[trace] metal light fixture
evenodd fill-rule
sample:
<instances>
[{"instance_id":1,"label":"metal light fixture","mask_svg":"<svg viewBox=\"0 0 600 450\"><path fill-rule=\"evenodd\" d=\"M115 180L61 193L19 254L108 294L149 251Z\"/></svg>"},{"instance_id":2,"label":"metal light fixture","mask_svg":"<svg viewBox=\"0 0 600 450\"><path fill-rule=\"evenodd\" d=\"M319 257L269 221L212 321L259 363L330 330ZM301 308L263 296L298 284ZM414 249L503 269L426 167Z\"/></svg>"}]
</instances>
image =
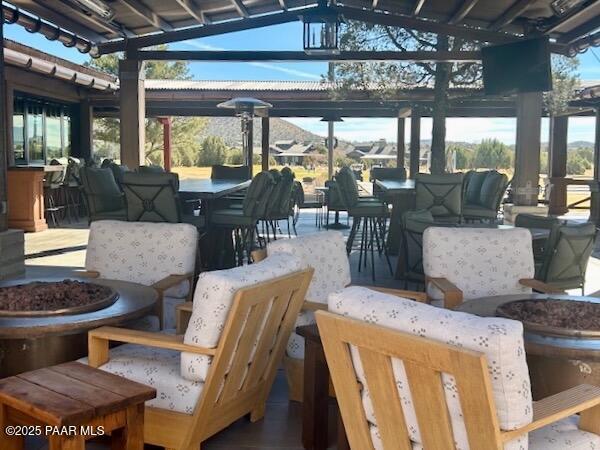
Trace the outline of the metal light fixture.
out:
<instances>
[{"instance_id":1,"label":"metal light fixture","mask_svg":"<svg viewBox=\"0 0 600 450\"><path fill-rule=\"evenodd\" d=\"M569 13L573 9L577 7L585 1L583 0L553 0L551 3L551 7L555 14L561 17Z\"/></svg>"},{"instance_id":2,"label":"metal light fixture","mask_svg":"<svg viewBox=\"0 0 600 450\"><path fill-rule=\"evenodd\" d=\"M308 54L339 54L340 50L339 46L340 16L338 12L328 6L327 0L319 0L319 6L314 10L306 13L301 16L304 28L303 33L303 39L304 51Z\"/></svg>"},{"instance_id":3,"label":"metal light fixture","mask_svg":"<svg viewBox=\"0 0 600 450\"><path fill-rule=\"evenodd\" d=\"M83 10L86 14L90 15L94 15L99 17L107 21L109 21L113 19L115 15L115 11L107 4L101 0L63 0L78 7Z\"/></svg>"},{"instance_id":4,"label":"metal light fixture","mask_svg":"<svg viewBox=\"0 0 600 450\"><path fill-rule=\"evenodd\" d=\"M256 113L260 112L265 113L272 105L259 99L247 97L237 97L221 103L217 105L218 108L227 109L234 109L236 116L241 118L242 144L242 149L244 160L244 165L250 167L250 172L252 167L253 139L253 119Z\"/></svg>"}]
</instances>

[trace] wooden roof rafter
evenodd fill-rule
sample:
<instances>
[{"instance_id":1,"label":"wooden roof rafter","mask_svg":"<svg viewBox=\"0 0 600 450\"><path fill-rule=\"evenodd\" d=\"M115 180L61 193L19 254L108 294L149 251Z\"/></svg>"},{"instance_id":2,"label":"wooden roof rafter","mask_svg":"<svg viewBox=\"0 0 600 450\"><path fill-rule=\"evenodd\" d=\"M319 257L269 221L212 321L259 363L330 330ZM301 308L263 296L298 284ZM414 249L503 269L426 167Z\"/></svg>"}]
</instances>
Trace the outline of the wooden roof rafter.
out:
<instances>
[{"instance_id":1,"label":"wooden roof rafter","mask_svg":"<svg viewBox=\"0 0 600 450\"><path fill-rule=\"evenodd\" d=\"M168 22L162 18L155 12L143 4L138 0L119 0L122 4L126 6L133 12L143 19L151 25L164 31L168 31L173 30L174 27Z\"/></svg>"},{"instance_id":2,"label":"wooden roof rafter","mask_svg":"<svg viewBox=\"0 0 600 450\"><path fill-rule=\"evenodd\" d=\"M479 0L464 0L461 5L454 13L448 21L447 23L450 24L455 25L459 23L464 19L465 19L472 9L477 4Z\"/></svg>"},{"instance_id":3,"label":"wooden roof rafter","mask_svg":"<svg viewBox=\"0 0 600 450\"><path fill-rule=\"evenodd\" d=\"M175 0L179 6L185 10L187 14L188 14L201 24L207 23L207 19L202 9L198 7L194 0Z\"/></svg>"},{"instance_id":4,"label":"wooden roof rafter","mask_svg":"<svg viewBox=\"0 0 600 450\"><path fill-rule=\"evenodd\" d=\"M416 0L412 11L412 15L414 16L418 16L420 13L424 5L426 0Z\"/></svg>"},{"instance_id":5,"label":"wooden roof rafter","mask_svg":"<svg viewBox=\"0 0 600 450\"><path fill-rule=\"evenodd\" d=\"M242 0L231 0L231 2L241 17L247 18L251 16L250 15L249 12L247 8L244 4Z\"/></svg>"},{"instance_id":6,"label":"wooden roof rafter","mask_svg":"<svg viewBox=\"0 0 600 450\"><path fill-rule=\"evenodd\" d=\"M490 29L492 30L497 31L510 24L517 18L525 12L536 0L518 0L507 10L495 21L491 24Z\"/></svg>"}]
</instances>

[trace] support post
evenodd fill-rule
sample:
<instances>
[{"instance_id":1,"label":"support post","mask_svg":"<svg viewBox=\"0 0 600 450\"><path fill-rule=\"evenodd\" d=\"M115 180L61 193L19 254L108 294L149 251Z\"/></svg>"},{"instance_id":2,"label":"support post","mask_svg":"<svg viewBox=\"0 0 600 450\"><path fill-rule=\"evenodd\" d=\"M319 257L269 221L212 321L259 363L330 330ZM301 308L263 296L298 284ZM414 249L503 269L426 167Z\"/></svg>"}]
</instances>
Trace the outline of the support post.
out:
<instances>
[{"instance_id":1,"label":"support post","mask_svg":"<svg viewBox=\"0 0 600 450\"><path fill-rule=\"evenodd\" d=\"M516 151L515 164L515 174L513 180L513 197L515 206L538 206L538 193L540 166L540 146L542 103L542 92L536 92L532 93L520 93L517 97Z\"/></svg>"},{"instance_id":2,"label":"support post","mask_svg":"<svg viewBox=\"0 0 600 450\"><path fill-rule=\"evenodd\" d=\"M79 103L78 116L75 124L76 128L73 129L74 139L77 145L76 153L72 155L87 161L92 159L93 141L93 108L89 100L85 99Z\"/></svg>"},{"instance_id":3,"label":"support post","mask_svg":"<svg viewBox=\"0 0 600 450\"><path fill-rule=\"evenodd\" d=\"M8 121L7 119L5 99L7 98L7 87L5 75L4 48L3 31L4 23L4 8L0 6L0 232L6 231L8 227L7 212L7 157L10 151L8 147L8 137L9 131L7 128ZM10 132L13 132L11 127Z\"/></svg>"},{"instance_id":4,"label":"support post","mask_svg":"<svg viewBox=\"0 0 600 450\"><path fill-rule=\"evenodd\" d=\"M591 195L590 220L598 226L600 225L600 107L596 108L595 121L595 132L594 155L594 177L593 182L590 186Z\"/></svg>"},{"instance_id":5,"label":"support post","mask_svg":"<svg viewBox=\"0 0 600 450\"><path fill-rule=\"evenodd\" d=\"M397 120L397 156L396 165L399 169L400 167L405 168L405 155L406 151L405 146L405 118L399 117Z\"/></svg>"},{"instance_id":6,"label":"support post","mask_svg":"<svg viewBox=\"0 0 600 450\"><path fill-rule=\"evenodd\" d=\"M567 203L567 185L566 181L567 153L568 116L554 116L550 118L550 136L549 140L548 171L548 182L546 188L550 191L549 200L549 214L556 215L560 215L568 212Z\"/></svg>"},{"instance_id":7,"label":"support post","mask_svg":"<svg viewBox=\"0 0 600 450\"><path fill-rule=\"evenodd\" d=\"M247 151L245 156L246 160L246 164L249 168L250 176L252 179L253 175L253 155L254 151L253 146L253 120L254 119L250 118L247 123Z\"/></svg>"},{"instance_id":8,"label":"support post","mask_svg":"<svg viewBox=\"0 0 600 450\"><path fill-rule=\"evenodd\" d=\"M170 172L172 165L172 149L171 145L172 131L172 122L171 117L162 117L158 118L159 122L163 125L163 158L164 168L166 172Z\"/></svg>"},{"instance_id":9,"label":"support post","mask_svg":"<svg viewBox=\"0 0 600 450\"><path fill-rule=\"evenodd\" d=\"M327 140L328 156L328 178L330 181L333 177L334 167L333 168L334 152L334 122L329 120L328 125L328 136Z\"/></svg>"},{"instance_id":10,"label":"support post","mask_svg":"<svg viewBox=\"0 0 600 450\"><path fill-rule=\"evenodd\" d=\"M414 179L416 174L419 172L420 162L420 134L421 116L419 111L415 108L412 112L411 119L410 142L410 178Z\"/></svg>"},{"instance_id":11,"label":"support post","mask_svg":"<svg viewBox=\"0 0 600 450\"><path fill-rule=\"evenodd\" d=\"M269 171L269 160L270 138L270 121L269 117L262 117L261 129L262 135L262 143L261 162L263 171Z\"/></svg>"},{"instance_id":12,"label":"support post","mask_svg":"<svg viewBox=\"0 0 600 450\"><path fill-rule=\"evenodd\" d=\"M132 169L137 168L145 163L145 103L144 66L142 61L130 59L119 60L120 99L120 133L121 163Z\"/></svg>"}]
</instances>

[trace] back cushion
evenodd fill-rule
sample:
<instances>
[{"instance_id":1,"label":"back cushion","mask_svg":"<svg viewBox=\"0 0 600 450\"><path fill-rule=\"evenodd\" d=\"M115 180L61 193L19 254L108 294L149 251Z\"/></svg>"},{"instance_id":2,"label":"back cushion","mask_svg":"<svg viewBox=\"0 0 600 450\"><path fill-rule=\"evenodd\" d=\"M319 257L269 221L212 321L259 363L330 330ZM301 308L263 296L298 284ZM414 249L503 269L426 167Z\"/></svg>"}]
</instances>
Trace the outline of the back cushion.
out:
<instances>
[{"instance_id":1,"label":"back cushion","mask_svg":"<svg viewBox=\"0 0 600 450\"><path fill-rule=\"evenodd\" d=\"M302 270L306 266L299 259L289 254L272 255L258 263L231 269L200 273L194 296L193 311L184 338L186 344L212 348L217 346L235 296L236 292L242 288L250 286ZM181 375L185 378L192 381L204 381L206 377L213 357L188 353L181 353Z\"/></svg>"},{"instance_id":2,"label":"back cushion","mask_svg":"<svg viewBox=\"0 0 600 450\"><path fill-rule=\"evenodd\" d=\"M501 430L513 430L532 422L532 401L529 375L525 355L523 339L523 328L521 322L498 318L483 318L469 314L443 309L359 287L350 287L329 297L329 311L342 315L463 348L480 352L486 355ZM442 381L450 414L454 436L458 449L465 450L469 448L454 376L443 374ZM392 364L411 440L417 443L422 442L413 404L413 400L402 362L396 359ZM365 387L363 391L363 403L368 420L374 425L373 435L377 434L377 421L371 404L369 390L358 354L353 348L352 353L357 377ZM519 445L505 447L527 449L526 436Z\"/></svg>"},{"instance_id":3,"label":"back cushion","mask_svg":"<svg viewBox=\"0 0 600 450\"><path fill-rule=\"evenodd\" d=\"M491 209L496 207L497 198L500 194L500 190L504 187L506 176L496 171L490 171L484 181L481 187L481 191L479 201L480 205Z\"/></svg>"},{"instance_id":4,"label":"back cushion","mask_svg":"<svg viewBox=\"0 0 600 450\"><path fill-rule=\"evenodd\" d=\"M423 263L425 276L433 278L446 278L457 286L462 291L464 300L488 296L532 293L531 289L521 285L519 279L534 277L534 265L531 234L529 230L522 228L503 229L479 228L451 228L431 227L426 229L423 235ZM441 299L439 291L430 291L428 286L428 294L435 299Z\"/></svg>"},{"instance_id":5,"label":"back cushion","mask_svg":"<svg viewBox=\"0 0 600 450\"><path fill-rule=\"evenodd\" d=\"M124 201L120 198L121 192L114 175L111 169L105 168L86 167L83 171L84 176L87 181L87 186L84 182L84 188L94 195L93 199L95 207L98 212L113 211L124 208Z\"/></svg>"},{"instance_id":6,"label":"back cushion","mask_svg":"<svg viewBox=\"0 0 600 450\"><path fill-rule=\"evenodd\" d=\"M313 267L315 271L306 295L306 300L326 304L329 294L345 288L351 281L350 268L344 240L342 233L334 231L328 231L306 235L298 238L277 240L269 244L267 249L270 256L285 253L291 254L299 258L306 267Z\"/></svg>"},{"instance_id":7,"label":"back cushion","mask_svg":"<svg viewBox=\"0 0 600 450\"><path fill-rule=\"evenodd\" d=\"M466 202L470 205L478 205L480 201L480 195L482 186L489 172L485 171L481 172L471 171L468 178L468 182L466 186Z\"/></svg>"},{"instance_id":8,"label":"back cushion","mask_svg":"<svg viewBox=\"0 0 600 450\"><path fill-rule=\"evenodd\" d=\"M184 224L133 222L105 220L91 222L85 264L86 270L99 272L102 278L134 282L145 285L151 285L170 275L182 275L194 272L198 235L197 229L192 225Z\"/></svg>"}]
</instances>

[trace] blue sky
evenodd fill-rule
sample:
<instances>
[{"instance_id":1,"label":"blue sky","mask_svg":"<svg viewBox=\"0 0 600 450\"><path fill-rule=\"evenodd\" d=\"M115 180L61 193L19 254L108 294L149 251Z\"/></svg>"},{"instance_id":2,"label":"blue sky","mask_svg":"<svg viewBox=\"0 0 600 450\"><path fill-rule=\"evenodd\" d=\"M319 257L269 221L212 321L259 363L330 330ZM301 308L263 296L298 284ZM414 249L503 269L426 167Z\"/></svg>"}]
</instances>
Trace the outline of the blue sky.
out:
<instances>
[{"instance_id":1,"label":"blue sky","mask_svg":"<svg viewBox=\"0 0 600 450\"><path fill-rule=\"evenodd\" d=\"M300 21L265 28L182 42L172 45L172 49L193 50L302 50L302 27ZM326 63L201 63L195 62L190 65L194 79L229 80L319 80L327 69ZM515 143L515 119L478 118L480 119L447 119L447 140L452 141L478 142L485 138L497 138L508 144ZM394 119L345 119L344 123L336 124L336 137L350 141L384 139L394 142L396 134ZM84 63L89 57L66 47L59 43L49 41L39 34L30 34L18 25L7 25L5 29L5 37L78 63ZM594 127L593 118L572 118L570 122L569 141L584 140L593 141ZM579 72L581 80L600 80L600 62L590 50L579 56L580 63ZM292 118L290 121L320 135L326 135L326 125L317 118ZM422 131L422 139L430 139L431 131L431 121L423 118ZM547 141L547 120L542 121L542 140ZM596 49L595 53L600 59L600 49Z\"/></svg>"}]
</instances>

